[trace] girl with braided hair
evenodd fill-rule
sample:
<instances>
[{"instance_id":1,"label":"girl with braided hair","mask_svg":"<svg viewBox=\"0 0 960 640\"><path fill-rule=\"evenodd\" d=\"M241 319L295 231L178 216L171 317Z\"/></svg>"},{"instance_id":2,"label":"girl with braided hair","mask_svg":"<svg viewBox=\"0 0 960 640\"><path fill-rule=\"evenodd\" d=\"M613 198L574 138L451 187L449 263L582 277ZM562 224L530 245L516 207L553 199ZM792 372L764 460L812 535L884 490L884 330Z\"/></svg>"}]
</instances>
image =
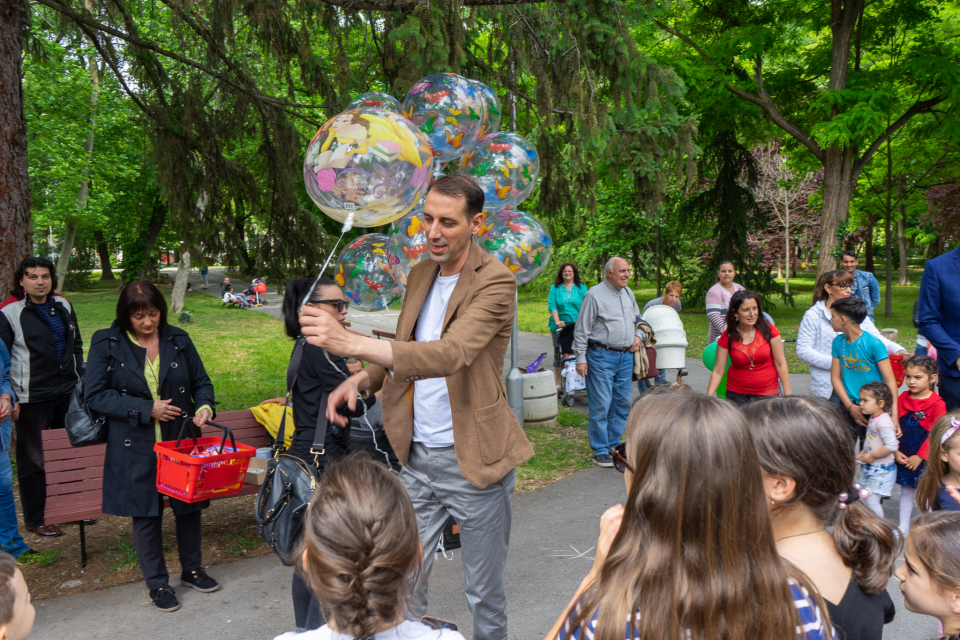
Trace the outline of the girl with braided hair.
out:
<instances>
[{"instance_id":1,"label":"girl with braided hair","mask_svg":"<svg viewBox=\"0 0 960 640\"><path fill-rule=\"evenodd\" d=\"M328 623L316 630L281 635L275 640L465 640L462 635L451 629L436 629L405 617L409 596L420 569L422 552L413 505L397 474L367 457L352 456L328 466L306 512L299 570L316 595Z\"/></svg>"}]
</instances>

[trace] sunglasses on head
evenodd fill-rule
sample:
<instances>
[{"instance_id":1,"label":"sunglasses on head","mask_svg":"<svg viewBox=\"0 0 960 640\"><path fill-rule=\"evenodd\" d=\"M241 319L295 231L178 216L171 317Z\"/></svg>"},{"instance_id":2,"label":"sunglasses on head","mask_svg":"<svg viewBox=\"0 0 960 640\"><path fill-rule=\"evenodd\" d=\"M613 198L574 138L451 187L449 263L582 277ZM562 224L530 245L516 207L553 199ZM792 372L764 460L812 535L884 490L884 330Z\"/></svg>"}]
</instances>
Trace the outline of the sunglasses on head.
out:
<instances>
[{"instance_id":1,"label":"sunglasses on head","mask_svg":"<svg viewBox=\"0 0 960 640\"><path fill-rule=\"evenodd\" d=\"M335 305L338 313L342 312L349 309L349 301L341 299L328 299L324 300L320 300L314 303L318 305L321 304L330 304Z\"/></svg>"},{"instance_id":2,"label":"sunglasses on head","mask_svg":"<svg viewBox=\"0 0 960 640\"><path fill-rule=\"evenodd\" d=\"M627 461L626 448L626 442L620 442L615 448L611 450L611 455L613 459L614 468L623 474L627 468L633 473L635 472Z\"/></svg>"}]
</instances>

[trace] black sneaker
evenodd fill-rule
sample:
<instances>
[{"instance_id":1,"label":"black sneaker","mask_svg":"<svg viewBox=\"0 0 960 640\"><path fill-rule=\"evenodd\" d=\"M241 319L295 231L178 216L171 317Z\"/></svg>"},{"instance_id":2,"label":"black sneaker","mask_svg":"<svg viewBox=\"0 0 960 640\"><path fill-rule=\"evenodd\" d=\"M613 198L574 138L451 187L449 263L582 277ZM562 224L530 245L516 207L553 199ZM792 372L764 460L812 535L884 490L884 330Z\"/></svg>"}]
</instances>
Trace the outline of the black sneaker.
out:
<instances>
[{"instance_id":1,"label":"black sneaker","mask_svg":"<svg viewBox=\"0 0 960 640\"><path fill-rule=\"evenodd\" d=\"M181 575L181 585L188 586L205 593L213 592L219 589L219 584L211 577L207 574L203 568L199 568L191 572L183 572Z\"/></svg>"},{"instance_id":2,"label":"black sneaker","mask_svg":"<svg viewBox=\"0 0 960 640\"><path fill-rule=\"evenodd\" d=\"M607 454L600 454L594 456L593 460L596 465L600 467L607 468L613 467L613 460L611 456Z\"/></svg>"},{"instance_id":3,"label":"black sneaker","mask_svg":"<svg viewBox=\"0 0 960 640\"><path fill-rule=\"evenodd\" d=\"M167 585L156 589L150 590L150 596L155 606L162 611L167 612L175 611L179 609L180 605L175 595L174 589Z\"/></svg>"}]
</instances>

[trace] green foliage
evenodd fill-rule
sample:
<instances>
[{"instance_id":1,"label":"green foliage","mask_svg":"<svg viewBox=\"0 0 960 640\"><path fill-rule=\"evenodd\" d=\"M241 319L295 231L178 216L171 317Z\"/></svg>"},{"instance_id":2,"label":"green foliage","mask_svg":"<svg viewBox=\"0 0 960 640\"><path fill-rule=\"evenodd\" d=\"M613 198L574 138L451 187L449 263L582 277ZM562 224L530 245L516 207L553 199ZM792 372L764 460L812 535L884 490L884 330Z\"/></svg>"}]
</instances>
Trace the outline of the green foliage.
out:
<instances>
[{"instance_id":1,"label":"green foliage","mask_svg":"<svg viewBox=\"0 0 960 640\"><path fill-rule=\"evenodd\" d=\"M22 555L17 559L18 565L25 566L37 565L43 567L51 566L56 563L62 558L66 557L66 553L58 549L48 549L32 554L26 555Z\"/></svg>"},{"instance_id":2,"label":"green foliage","mask_svg":"<svg viewBox=\"0 0 960 640\"><path fill-rule=\"evenodd\" d=\"M107 549L105 553L106 558L105 563L108 572L116 572L134 568L138 566L139 562L136 547L130 542L117 537L115 544L111 544Z\"/></svg>"}]
</instances>

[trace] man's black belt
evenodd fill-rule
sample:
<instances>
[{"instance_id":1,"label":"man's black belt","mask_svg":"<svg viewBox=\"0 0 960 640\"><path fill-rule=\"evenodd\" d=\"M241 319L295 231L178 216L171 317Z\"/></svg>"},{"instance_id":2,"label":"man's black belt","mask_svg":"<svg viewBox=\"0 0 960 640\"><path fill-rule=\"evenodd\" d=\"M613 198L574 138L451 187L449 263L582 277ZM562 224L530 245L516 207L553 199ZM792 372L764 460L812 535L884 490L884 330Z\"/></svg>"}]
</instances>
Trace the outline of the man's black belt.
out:
<instances>
[{"instance_id":1,"label":"man's black belt","mask_svg":"<svg viewBox=\"0 0 960 640\"><path fill-rule=\"evenodd\" d=\"M610 346L600 342L591 340L588 340L588 348L600 348L611 351L620 353L624 353L629 351L630 347L619 348Z\"/></svg>"}]
</instances>

